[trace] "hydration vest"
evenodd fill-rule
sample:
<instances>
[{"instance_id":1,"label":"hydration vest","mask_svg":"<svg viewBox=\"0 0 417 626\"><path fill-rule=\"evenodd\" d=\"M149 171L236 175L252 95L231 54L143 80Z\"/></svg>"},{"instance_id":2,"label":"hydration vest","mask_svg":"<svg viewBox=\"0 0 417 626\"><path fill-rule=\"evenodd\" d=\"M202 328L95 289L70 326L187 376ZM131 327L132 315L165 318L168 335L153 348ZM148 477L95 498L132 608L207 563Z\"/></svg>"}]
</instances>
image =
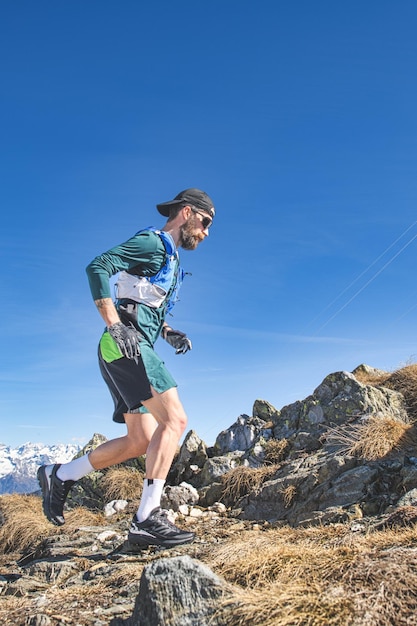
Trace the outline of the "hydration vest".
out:
<instances>
[{"instance_id":1,"label":"hydration vest","mask_svg":"<svg viewBox=\"0 0 417 626\"><path fill-rule=\"evenodd\" d=\"M144 232L151 231L157 234L161 238L166 252L165 263L155 275L149 277L133 275L125 271L120 272L115 285L115 294L117 299L129 299L152 308L160 308L166 301L166 310L168 314L178 300L178 295L184 276L184 272L179 263L179 256L174 242L170 234L162 230L151 227L137 232L136 235Z\"/></svg>"}]
</instances>

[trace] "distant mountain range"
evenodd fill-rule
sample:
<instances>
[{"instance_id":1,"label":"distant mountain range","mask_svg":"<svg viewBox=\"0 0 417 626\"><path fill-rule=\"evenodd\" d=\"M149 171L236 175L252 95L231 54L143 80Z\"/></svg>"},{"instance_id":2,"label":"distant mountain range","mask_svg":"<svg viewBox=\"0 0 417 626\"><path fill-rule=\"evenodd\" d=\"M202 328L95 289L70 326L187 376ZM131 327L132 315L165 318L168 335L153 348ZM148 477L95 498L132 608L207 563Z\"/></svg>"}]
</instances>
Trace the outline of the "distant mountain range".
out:
<instances>
[{"instance_id":1,"label":"distant mountain range","mask_svg":"<svg viewBox=\"0 0 417 626\"><path fill-rule=\"evenodd\" d=\"M17 448L12 448L0 443L0 494L23 493L30 493L39 490L36 474L38 467L43 464L60 463L71 461L81 448L77 445L67 444L46 445L41 443L26 443Z\"/></svg>"}]
</instances>

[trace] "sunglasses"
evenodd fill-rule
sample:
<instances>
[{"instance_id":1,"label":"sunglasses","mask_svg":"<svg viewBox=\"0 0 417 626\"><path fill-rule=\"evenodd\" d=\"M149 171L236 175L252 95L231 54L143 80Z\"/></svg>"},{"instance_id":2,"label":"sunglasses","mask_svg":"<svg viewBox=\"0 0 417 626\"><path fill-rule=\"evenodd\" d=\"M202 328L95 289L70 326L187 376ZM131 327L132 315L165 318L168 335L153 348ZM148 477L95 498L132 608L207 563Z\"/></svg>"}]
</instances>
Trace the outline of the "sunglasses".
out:
<instances>
[{"instance_id":1,"label":"sunglasses","mask_svg":"<svg viewBox=\"0 0 417 626\"><path fill-rule=\"evenodd\" d=\"M210 227L212 223L212 219L205 214L200 211L196 208L191 206L191 210L196 213L200 215L202 218L201 222L204 229L206 229Z\"/></svg>"}]
</instances>

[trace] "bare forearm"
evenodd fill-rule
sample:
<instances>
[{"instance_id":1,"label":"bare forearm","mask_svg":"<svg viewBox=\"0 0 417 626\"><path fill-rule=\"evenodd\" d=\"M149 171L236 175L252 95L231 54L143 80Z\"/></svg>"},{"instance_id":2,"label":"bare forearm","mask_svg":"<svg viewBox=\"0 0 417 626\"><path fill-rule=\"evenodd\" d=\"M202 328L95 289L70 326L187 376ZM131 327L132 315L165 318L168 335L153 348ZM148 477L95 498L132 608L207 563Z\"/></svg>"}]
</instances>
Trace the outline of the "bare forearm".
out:
<instances>
[{"instance_id":1,"label":"bare forearm","mask_svg":"<svg viewBox=\"0 0 417 626\"><path fill-rule=\"evenodd\" d=\"M164 321L161 331L161 335L164 340L166 337L166 333L168 330L172 330L171 326L170 326Z\"/></svg>"},{"instance_id":2,"label":"bare forearm","mask_svg":"<svg viewBox=\"0 0 417 626\"><path fill-rule=\"evenodd\" d=\"M99 312L107 327L121 321L113 302L111 298L104 298L102 299L95 300L95 303Z\"/></svg>"}]
</instances>

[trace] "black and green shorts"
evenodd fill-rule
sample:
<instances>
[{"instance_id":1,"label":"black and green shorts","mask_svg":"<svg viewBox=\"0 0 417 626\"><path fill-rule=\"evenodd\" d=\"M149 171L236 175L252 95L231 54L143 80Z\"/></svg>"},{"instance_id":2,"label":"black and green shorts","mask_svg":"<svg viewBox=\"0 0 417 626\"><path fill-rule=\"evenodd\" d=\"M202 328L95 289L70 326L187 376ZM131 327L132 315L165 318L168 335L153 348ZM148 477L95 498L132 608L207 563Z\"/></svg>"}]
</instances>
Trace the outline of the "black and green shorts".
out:
<instances>
[{"instance_id":1,"label":"black and green shorts","mask_svg":"<svg viewBox=\"0 0 417 626\"><path fill-rule=\"evenodd\" d=\"M143 413L148 411L141 403L152 398L151 386L159 394L178 385L167 369L164 363L155 352L152 346L145 342L140 343L141 354L137 361L124 357L112 337L105 331L100 341L98 352L100 371L108 387L114 403L113 421L120 423L125 423L124 413Z\"/></svg>"}]
</instances>

